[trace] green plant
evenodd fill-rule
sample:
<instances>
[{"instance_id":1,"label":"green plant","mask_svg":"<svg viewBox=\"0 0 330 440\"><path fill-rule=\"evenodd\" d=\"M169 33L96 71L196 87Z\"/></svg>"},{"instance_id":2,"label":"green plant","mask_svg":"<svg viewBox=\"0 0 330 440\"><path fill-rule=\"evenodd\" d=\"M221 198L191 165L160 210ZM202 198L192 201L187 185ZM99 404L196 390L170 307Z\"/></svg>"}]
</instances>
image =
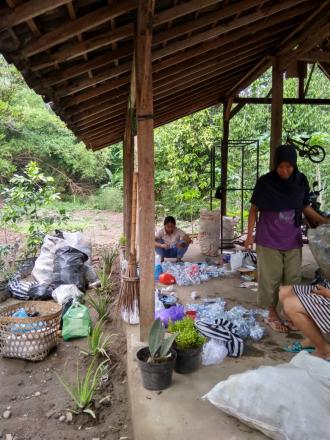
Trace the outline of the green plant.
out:
<instances>
[{"instance_id":1,"label":"green plant","mask_svg":"<svg viewBox=\"0 0 330 440\"><path fill-rule=\"evenodd\" d=\"M15 241L15 243L11 245L7 244L8 245L0 245L0 281L9 281L12 276L15 272L17 268L16 257L19 246L19 241Z\"/></svg>"},{"instance_id":2,"label":"green plant","mask_svg":"<svg viewBox=\"0 0 330 440\"><path fill-rule=\"evenodd\" d=\"M194 324L194 320L188 317L187 317L175 322L170 321L168 327L168 331L171 333L176 333L177 335L175 339L175 344L179 349L196 348L202 346L206 342L206 338L198 333L197 329L196 329Z\"/></svg>"},{"instance_id":3,"label":"green plant","mask_svg":"<svg viewBox=\"0 0 330 440\"><path fill-rule=\"evenodd\" d=\"M119 239L119 245L121 246L125 246L127 242L127 240L125 236L123 234Z\"/></svg>"},{"instance_id":4,"label":"green plant","mask_svg":"<svg viewBox=\"0 0 330 440\"><path fill-rule=\"evenodd\" d=\"M96 294L94 297L90 294L86 296L86 301L90 306L94 308L98 315L98 320L103 320L101 319L107 320L109 316L110 312L111 300L109 296L109 295L103 293L100 289L96 289Z\"/></svg>"},{"instance_id":5,"label":"green plant","mask_svg":"<svg viewBox=\"0 0 330 440\"><path fill-rule=\"evenodd\" d=\"M150 329L148 341L149 345L150 356L148 360L149 363L160 363L166 361L171 355L170 351L173 343L177 335L177 332L165 339L165 329L160 319L156 319Z\"/></svg>"},{"instance_id":6,"label":"green plant","mask_svg":"<svg viewBox=\"0 0 330 440\"><path fill-rule=\"evenodd\" d=\"M108 210L114 212L122 212L123 208L123 195L121 190L117 188L105 188L99 190L94 198L94 208L102 210Z\"/></svg>"},{"instance_id":7,"label":"green plant","mask_svg":"<svg viewBox=\"0 0 330 440\"><path fill-rule=\"evenodd\" d=\"M90 407L94 400L94 396L97 388L100 382L104 365L109 361L107 360L103 361L96 369L94 368L95 362L95 358L94 358L87 369L85 376L79 370L79 366L77 362L77 368L76 381L74 384L70 384L65 381L56 373L57 376L60 382L73 400L76 406L78 412L84 412L90 414L94 418L96 418L94 411Z\"/></svg>"},{"instance_id":8,"label":"green plant","mask_svg":"<svg viewBox=\"0 0 330 440\"><path fill-rule=\"evenodd\" d=\"M28 221L27 230L28 235L27 240L27 254L34 256L37 252L42 243L44 235L53 229L55 223L57 225L67 218L64 210L61 210L51 216L42 214L42 209L51 203L60 198L59 194L55 192L54 180L52 177L44 175L41 171L36 162L29 162L22 175L15 174L10 180L10 186L5 188L2 192L4 199L4 203L1 220L4 225L15 224L25 218Z\"/></svg>"},{"instance_id":9,"label":"green plant","mask_svg":"<svg viewBox=\"0 0 330 440\"><path fill-rule=\"evenodd\" d=\"M104 270L104 272L111 276L113 269L114 264L119 254L117 246L110 246L108 247L104 247L101 252L102 263L102 267Z\"/></svg>"},{"instance_id":10,"label":"green plant","mask_svg":"<svg viewBox=\"0 0 330 440\"><path fill-rule=\"evenodd\" d=\"M108 358L108 354L110 347L110 340L113 335L109 335L104 337L103 333L104 325L105 324L104 320L99 320L95 325L92 330L88 337L88 351L82 350L82 353L89 355L96 356L101 355Z\"/></svg>"}]
</instances>

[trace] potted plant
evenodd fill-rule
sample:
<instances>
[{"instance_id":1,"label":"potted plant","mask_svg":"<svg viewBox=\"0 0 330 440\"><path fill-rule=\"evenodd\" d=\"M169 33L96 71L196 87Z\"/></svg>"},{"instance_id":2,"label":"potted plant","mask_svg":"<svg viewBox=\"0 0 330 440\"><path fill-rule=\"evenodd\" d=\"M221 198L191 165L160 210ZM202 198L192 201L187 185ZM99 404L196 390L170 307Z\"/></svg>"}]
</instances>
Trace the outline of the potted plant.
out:
<instances>
[{"instance_id":1,"label":"potted plant","mask_svg":"<svg viewBox=\"0 0 330 440\"><path fill-rule=\"evenodd\" d=\"M153 390L162 390L168 388L171 384L173 371L176 359L176 352L171 347L177 335L177 332L166 338L165 335L165 329L159 318L153 324L150 330L149 335L148 346L140 349L136 355L142 376L143 385L146 389Z\"/></svg>"},{"instance_id":2,"label":"potted plant","mask_svg":"<svg viewBox=\"0 0 330 440\"><path fill-rule=\"evenodd\" d=\"M189 373L193 372L199 368L201 361L202 346L206 342L206 338L199 333L195 327L193 319L187 317L174 323L170 320L168 327L169 332L177 335L175 339L174 346L177 353L177 357L175 367L175 371L179 373Z\"/></svg>"}]
</instances>

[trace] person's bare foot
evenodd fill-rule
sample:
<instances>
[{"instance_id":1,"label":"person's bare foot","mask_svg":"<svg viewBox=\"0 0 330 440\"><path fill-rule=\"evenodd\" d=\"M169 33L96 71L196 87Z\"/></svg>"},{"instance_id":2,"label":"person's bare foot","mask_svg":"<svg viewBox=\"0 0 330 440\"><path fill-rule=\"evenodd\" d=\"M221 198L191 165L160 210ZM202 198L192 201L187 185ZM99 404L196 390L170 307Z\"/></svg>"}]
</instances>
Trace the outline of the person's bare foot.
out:
<instances>
[{"instance_id":1,"label":"person's bare foot","mask_svg":"<svg viewBox=\"0 0 330 440\"><path fill-rule=\"evenodd\" d=\"M276 308L270 308L269 311L269 315L267 319L265 319L265 321L275 332L284 333L288 333L289 331L288 326L284 325L277 313L275 309Z\"/></svg>"}]
</instances>

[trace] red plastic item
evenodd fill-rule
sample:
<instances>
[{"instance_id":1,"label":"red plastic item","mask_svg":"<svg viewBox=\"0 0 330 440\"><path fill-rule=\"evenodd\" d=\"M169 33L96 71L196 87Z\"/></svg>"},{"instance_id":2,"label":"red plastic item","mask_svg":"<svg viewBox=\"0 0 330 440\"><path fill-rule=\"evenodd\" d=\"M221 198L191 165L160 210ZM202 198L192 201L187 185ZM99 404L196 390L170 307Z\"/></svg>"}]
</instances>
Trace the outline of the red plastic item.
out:
<instances>
[{"instance_id":1,"label":"red plastic item","mask_svg":"<svg viewBox=\"0 0 330 440\"><path fill-rule=\"evenodd\" d=\"M190 311L186 311L185 315L190 318L194 320L196 319L197 313L197 312L192 310Z\"/></svg>"},{"instance_id":2,"label":"red plastic item","mask_svg":"<svg viewBox=\"0 0 330 440\"><path fill-rule=\"evenodd\" d=\"M159 282L165 285L171 285L176 283L176 280L174 276L170 274L165 272L165 273L160 274L159 278Z\"/></svg>"}]
</instances>

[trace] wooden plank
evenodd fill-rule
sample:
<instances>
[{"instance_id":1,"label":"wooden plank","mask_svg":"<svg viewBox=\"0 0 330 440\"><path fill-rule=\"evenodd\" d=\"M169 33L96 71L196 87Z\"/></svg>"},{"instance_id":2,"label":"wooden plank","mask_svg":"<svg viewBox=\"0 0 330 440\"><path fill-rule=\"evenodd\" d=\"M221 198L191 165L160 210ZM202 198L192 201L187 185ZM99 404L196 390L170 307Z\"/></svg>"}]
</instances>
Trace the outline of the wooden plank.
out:
<instances>
[{"instance_id":1,"label":"wooden plank","mask_svg":"<svg viewBox=\"0 0 330 440\"><path fill-rule=\"evenodd\" d=\"M153 133L153 105L152 82L152 23L155 0L138 0L137 32L136 37L136 100L137 122L138 162L139 177L138 181L139 215L139 247L140 279L140 339L145 341L154 318L154 248L155 226L154 220L155 216L154 207L155 203L154 196L154 156Z\"/></svg>"},{"instance_id":2,"label":"wooden plank","mask_svg":"<svg viewBox=\"0 0 330 440\"><path fill-rule=\"evenodd\" d=\"M81 124L76 124L74 125L76 133L77 132L86 131L90 131L94 130L103 125L110 122L110 121L115 120L121 119L123 118L123 114L125 114L125 105L124 105L115 112L112 113L99 119L93 121L89 121ZM126 106L127 108L127 104L126 102Z\"/></svg>"},{"instance_id":3,"label":"wooden plank","mask_svg":"<svg viewBox=\"0 0 330 440\"><path fill-rule=\"evenodd\" d=\"M30 57L65 41L83 32L87 31L136 8L136 0L122 0L106 7L100 8L75 20L66 23L54 30L43 35L38 39L26 45L22 52L25 57Z\"/></svg>"},{"instance_id":4,"label":"wooden plank","mask_svg":"<svg viewBox=\"0 0 330 440\"><path fill-rule=\"evenodd\" d=\"M216 4L221 2L224 0L203 0L202 2L199 0L191 0L191 1L184 3L178 5L160 12L154 16L153 25L157 26L161 24L175 19L188 14Z\"/></svg>"},{"instance_id":5,"label":"wooden plank","mask_svg":"<svg viewBox=\"0 0 330 440\"><path fill-rule=\"evenodd\" d=\"M280 68L279 59L275 57L273 60L272 71L272 93L271 116L271 133L270 156L270 170L274 169L274 161L275 151L278 146L282 143L282 123L283 101L283 73Z\"/></svg>"},{"instance_id":6,"label":"wooden plank","mask_svg":"<svg viewBox=\"0 0 330 440\"><path fill-rule=\"evenodd\" d=\"M222 120L223 124L222 130L223 130L222 136L221 153L221 192L222 196L221 201L221 217L223 218L227 213L227 192L228 170L228 150L229 150L228 146L230 125L230 110L231 106L230 101L226 100L223 105L223 116Z\"/></svg>"},{"instance_id":7,"label":"wooden plank","mask_svg":"<svg viewBox=\"0 0 330 440\"><path fill-rule=\"evenodd\" d=\"M7 11L3 11L0 16L0 32L1 32L9 28L30 20L51 10L63 5L71 2L73 0L30 0L29 2L23 3Z\"/></svg>"},{"instance_id":8,"label":"wooden plank","mask_svg":"<svg viewBox=\"0 0 330 440\"><path fill-rule=\"evenodd\" d=\"M326 98L283 98L283 105L315 105L317 106L322 105L330 105L330 99ZM272 104L272 98L264 97L234 97L234 103L245 104Z\"/></svg>"},{"instance_id":9,"label":"wooden plank","mask_svg":"<svg viewBox=\"0 0 330 440\"><path fill-rule=\"evenodd\" d=\"M100 112L85 118L78 118L72 119L72 123L78 128L82 126L88 126L89 124L104 120L106 118L113 115L116 115L122 112L122 111L127 105L127 101L125 100L115 105L110 106L110 104L106 105L106 109Z\"/></svg>"},{"instance_id":10,"label":"wooden plank","mask_svg":"<svg viewBox=\"0 0 330 440\"><path fill-rule=\"evenodd\" d=\"M264 0L244 0L246 1L230 5L218 10L205 14L199 18L171 28L154 34L153 40L153 44L158 44L187 34L198 29L204 28L234 15L241 10L247 10L264 3ZM188 3L183 3L171 9L182 7L183 8ZM303 0L295 0L300 2Z\"/></svg>"},{"instance_id":11,"label":"wooden plank","mask_svg":"<svg viewBox=\"0 0 330 440\"><path fill-rule=\"evenodd\" d=\"M312 50L304 53L299 59L310 63L319 62L323 62L330 63L330 52L322 51L324 50Z\"/></svg>"},{"instance_id":12,"label":"wooden plank","mask_svg":"<svg viewBox=\"0 0 330 440\"><path fill-rule=\"evenodd\" d=\"M65 114L69 117L83 113L97 111L99 106L103 104L108 103L110 106L112 102L116 103L125 99L128 95L128 90L123 88L119 88L121 89L106 93L91 99L79 105L71 104L70 99L65 102L61 103L62 106L65 110Z\"/></svg>"},{"instance_id":13,"label":"wooden plank","mask_svg":"<svg viewBox=\"0 0 330 440\"><path fill-rule=\"evenodd\" d=\"M153 56L153 61L172 54L176 52L217 37L233 30L247 25L266 17L276 14L283 9L284 2L280 2L265 10L261 10L237 19L235 19L226 24L221 24L213 28L195 35L188 39L174 42L159 50ZM300 15L314 8L312 4L305 4L292 9L291 14ZM285 21L290 11L281 17L281 21ZM271 18L268 22L269 27L273 24ZM274 22L278 21L278 17L274 17Z\"/></svg>"},{"instance_id":14,"label":"wooden plank","mask_svg":"<svg viewBox=\"0 0 330 440\"><path fill-rule=\"evenodd\" d=\"M267 71L271 64L271 57L264 57L254 66L252 68L245 76L238 81L239 82L227 92L226 97L238 94L247 87L255 80L261 76L261 75Z\"/></svg>"},{"instance_id":15,"label":"wooden plank","mask_svg":"<svg viewBox=\"0 0 330 440\"><path fill-rule=\"evenodd\" d=\"M132 117L130 109L127 109L125 127L123 147L123 166L124 210L124 229L123 233L126 238L126 249L129 250L131 242L131 229L132 207L132 188L134 168L134 145L133 136ZM129 256L127 251L126 258Z\"/></svg>"},{"instance_id":16,"label":"wooden plank","mask_svg":"<svg viewBox=\"0 0 330 440\"><path fill-rule=\"evenodd\" d=\"M127 62L107 70L99 74L93 76L93 78L86 79L78 82L73 85L59 87L55 92L55 97L59 98L76 93L80 91L96 85L128 72L131 70L132 62Z\"/></svg>"},{"instance_id":17,"label":"wooden plank","mask_svg":"<svg viewBox=\"0 0 330 440\"><path fill-rule=\"evenodd\" d=\"M113 90L118 88L130 82L130 75L125 76L118 79L112 80L92 89L92 90L79 94L75 96L70 99L70 105L77 105L85 101Z\"/></svg>"}]
</instances>

